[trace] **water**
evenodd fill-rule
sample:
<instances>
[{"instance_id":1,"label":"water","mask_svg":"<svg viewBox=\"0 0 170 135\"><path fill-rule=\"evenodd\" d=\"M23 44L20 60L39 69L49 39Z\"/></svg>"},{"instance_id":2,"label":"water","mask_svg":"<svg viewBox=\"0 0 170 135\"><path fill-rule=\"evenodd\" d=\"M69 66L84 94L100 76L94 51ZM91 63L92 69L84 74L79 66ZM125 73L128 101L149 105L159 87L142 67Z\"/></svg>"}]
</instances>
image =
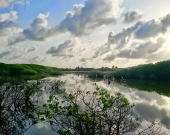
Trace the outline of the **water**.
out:
<instances>
[{"instance_id":1,"label":"water","mask_svg":"<svg viewBox=\"0 0 170 135\"><path fill-rule=\"evenodd\" d=\"M159 122L162 126L163 126L161 130L166 132L166 135L170 134L169 130L170 128L170 98L168 92L168 84L166 87L167 89L163 90L167 92L168 93L163 92L160 92L156 93L153 86L152 91L149 84L149 90L147 90L147 86L145 82L144 84L146 85L139 86L140 83L130 81L126 81L129 86L124 85L120 85L120 84L110 80L110 84L108 84L108 80L102 80L98 81L94 80L93 81L88 79L88 78L83 75L79 75L79 76L73 74L69 74L57 78L51 77L46 79L51 80L58 80L65 81L64 89L65 87L68 92L70 92L75 89L79 88L82 90L86 89L91 91L95 89L97 87L101 87L108 90L109 92L113 94L117 92L119 92L123 94L130 102L135 104L134 110L134 114L135 116L140 118L141 120L141 125L138 130L141 130L145 128L151 123L155 121ZM51 129L50 125L47 123L38 123L29 128L25 134L23 135L35 135L39 134L44 135L50 134L51 135L57 135ZM43 97L41 101L40 100L40 104L45 103L48 98L49 94L50 93L45 93L41 96Z\"/></svg>"},{"instance_id":2,"label":"water","mask_svg":"<svg viewBox=\"0 0 170 135\"><path fill-rule=\"evenodd\" d=\"M168 129L170 129L170 98L163 93L162 95L158 94L159 93L154 92L154 88L151 92L146 91L146 88L145 90L146 85L143 87L145 91L142 91L135 88L138 85L129 81L127 84L132 86L133 83L133 88L128 86L118 84L118 83L112 81L109 85L107 80L96 81L94 82L83 76L79 76L72 74L67 75L56 78L66 82L66 83L64 87L68 90L66 91L70 91L74 89L79 88L82 90L86 89L89 90L94 90L96 86L101 87L108 90L111 93L121 92L130 102L135 104L134 111L135 115L141 119L141 125L139 129L140 130L148 126L146 125L154 121L160 122L163 126L161 130L166 132L166 134L170 134ZM44 134L52 134L50 135L57 134L52 132L51 131L51 127L47 124L42 124L42 123L36 125L29 129L25 135ZM52 79L56 79L54 78L49 78Z\"/></svg>"}]
</instances>

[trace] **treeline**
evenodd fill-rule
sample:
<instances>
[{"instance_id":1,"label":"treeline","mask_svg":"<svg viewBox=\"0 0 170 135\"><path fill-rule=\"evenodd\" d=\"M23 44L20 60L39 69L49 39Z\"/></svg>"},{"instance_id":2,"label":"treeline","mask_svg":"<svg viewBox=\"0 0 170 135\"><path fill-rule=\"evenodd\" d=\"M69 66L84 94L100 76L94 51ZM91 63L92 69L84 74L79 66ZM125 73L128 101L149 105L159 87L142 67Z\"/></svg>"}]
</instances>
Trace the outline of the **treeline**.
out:
<instances>
[{"instance_id":1,"label":"treeline","mask_svg":"<svg viewBox=\"0 0 170 135\"><path fill-rule=\"evenodd\" d=\"M30 64L8 64L0 63L0 76L10 76L14 77L21 76L40 76L57 75L61 75L62 73L61 69L53 67L49 67L40 65Z\"/></svg>"},{"instance_id":2,"label":"treeline","mask_svg":"<svg viewBox=\"0 0 170 135\"><path fill-rule=\"evenodd\" d=\"M121 79L123 77L125 79L136 79L153 80L170 80L170 60L166 61L164 61L153 64L151 64L139 65L134 67L126 68L119 70L116 72L112 74L111 74L114 78Z\"/></svg>"},{"instance_id":3,"label":"treeline","mask_svg":"<svg viewBox=\"0 0 170 135\"><path fill-rule=\"evenodd\" d=\"M122 78L127 79L134 79L153 80L170 80L170 60L167 61L164 61L153 64L149 64L141 65L136 66L127 68L118 68L113 66L112 68L105 67L97 68L90 68L76 67L75 69L67 68L63 68L61 69L53 67L49 67L40 65L30 64L8 64L0 63L0 76L41 76L43 77L51 75L60 75L64 72L66 71L70 71L75 72L73 71L89 72L87 73L89 77L94 79L95 78L103 79L105 76L105 78L109 78L122 79Z\"/></svg>"},{"instance_id":4,"label":"treeline","mask_svg":"<svg viewBox=\"0 0 170 135\"><path fill-rule=\"evenodd\" d=\"M88 74L89 77L95 79L93 78L97 78L100 79L105 78L126 79L132 79L149 80L170 80L170 60L166 61L164 61L153 64L148 64L140 65L132 67L126 68L100 68L91 70Z\"/></svg>"},{"instance_id":5,"label":"treeline","mask_svg":"<svg viewBox=\"0 0 170 135\"><path fill-rule=\"evenodd\" d=\"M112 68L107 67L95 68L89 68L79 67L79 66L73 69L71 68L62 68L63 71L91 71L95 70L104 71L114 71L115 69L119 69L118 68L113 66Z\"/></svg>"}]
</instances>

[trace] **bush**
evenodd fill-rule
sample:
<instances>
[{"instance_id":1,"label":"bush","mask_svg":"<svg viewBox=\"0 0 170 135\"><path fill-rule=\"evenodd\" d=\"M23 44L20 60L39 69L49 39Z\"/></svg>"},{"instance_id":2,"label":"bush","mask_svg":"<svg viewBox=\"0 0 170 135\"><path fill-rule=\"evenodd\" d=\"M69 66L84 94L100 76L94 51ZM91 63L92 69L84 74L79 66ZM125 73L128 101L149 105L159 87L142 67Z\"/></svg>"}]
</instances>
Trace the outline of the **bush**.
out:
<instances>
[{"instance_id":1,"label":"bush","mask_svg":"<svg viewBox=\"0 0 170 135\"><path fill-rule=\"evenodd\" d=\"M138 119L135 119L132 115L134 105L129 103L129 102L121 93L116 93L115 96L111 96L107 91L103 89L97 88L94 92L77 90L74 93L70 94L64 91L56 96L52 95L49 97L48 104L43 104L43 110L37 113L41 120L48 120L51 125L53 130L57 132L61 135L111 135L115 134L117 135L135 131L139 125Z\"/></svg>"}]
</instances>

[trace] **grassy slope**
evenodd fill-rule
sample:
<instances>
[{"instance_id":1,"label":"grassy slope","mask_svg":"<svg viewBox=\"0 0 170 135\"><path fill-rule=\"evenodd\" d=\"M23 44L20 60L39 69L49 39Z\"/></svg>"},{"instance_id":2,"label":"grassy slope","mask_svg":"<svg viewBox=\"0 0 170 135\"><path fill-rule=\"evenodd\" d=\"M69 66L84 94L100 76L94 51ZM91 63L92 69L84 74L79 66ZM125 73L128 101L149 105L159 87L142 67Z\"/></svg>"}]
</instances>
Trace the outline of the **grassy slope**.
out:
<instances>
[{"instance_id":1,"label":"grassy slope","mask_svg":"<svg viewBox=\"0 0 170 135\"><path fill-rule=\"evenodd\" d=\"M58 75L62 74L62 73L61 69L53 67L41 66L42 65L28 64L8 64L0 63L0 75L3 76L28 76L26 77L33 76L31 77L36 76L45 76L54 75Z\"/></svg>"}]
</instances>

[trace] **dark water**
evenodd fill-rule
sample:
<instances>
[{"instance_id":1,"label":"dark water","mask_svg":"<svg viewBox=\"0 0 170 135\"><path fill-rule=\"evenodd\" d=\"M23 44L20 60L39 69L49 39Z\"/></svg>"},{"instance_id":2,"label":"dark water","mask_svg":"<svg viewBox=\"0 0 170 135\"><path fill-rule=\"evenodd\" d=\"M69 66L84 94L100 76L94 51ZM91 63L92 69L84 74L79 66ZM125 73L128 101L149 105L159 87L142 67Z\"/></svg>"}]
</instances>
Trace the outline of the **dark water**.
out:
<instances>
[{"instance_id":1,"label":"dark water","mask_svg":"<svg viewBox=\"0 0 170 135\"><path fill-rule=\"evenodd\" d=\"M164 80L157 81L143 80L125 80L125 82L129 87L138 89L139 90L151 92L155 92L161 95L164 95L170 97L170 81L164 81L166 80L162 81Z\"/></svg>"},{"instance_id":2,"label":"dark water","mask_svg":"<svg viewBox=\"0 0 170 135\"><path fill-rule=\"evenodd\" d=\"M140 118L141 120L141 125L139 129L143 129L147 127L147 125L155 121L159 122L163 126L161 130L166 132L167 135L169 135L170 133L169 131L170 127L170 88L170 83L168 82L163 81L155 82L144 81L128 80L118 81L122 83L121 84L116 81L110 80L104 79L106 80L91 80L85 76L84 75L80 75L78 76L73 74L70 74L56 78L52 77L47 79L50 80L58 80L65 81L65 85L63 87L69 92L73 91L75 89L79 88L82 90L86 89L91 90L95 90L96 86L101 87L108 90L110 93L114 95L114 93L119 92L123 94L130 102L135 104L134 111L134 115ZM24 129L27 130L24 134L25 135L39 135L37 134L44 135L56 135L56 133L52 131L50 126L48 123L43 123L39 122L28 128ZM50 88L52 87L45 87L45 85L40 86L44 91L39 97L39 101L37 105L40 106L44 103L46 103L49 95L50 93ZM45 88L49 91L45 93ZM28 126L27 124L24 126ZM25 114L24 117L25 119Z\"/></svg>"}]
</instances>

